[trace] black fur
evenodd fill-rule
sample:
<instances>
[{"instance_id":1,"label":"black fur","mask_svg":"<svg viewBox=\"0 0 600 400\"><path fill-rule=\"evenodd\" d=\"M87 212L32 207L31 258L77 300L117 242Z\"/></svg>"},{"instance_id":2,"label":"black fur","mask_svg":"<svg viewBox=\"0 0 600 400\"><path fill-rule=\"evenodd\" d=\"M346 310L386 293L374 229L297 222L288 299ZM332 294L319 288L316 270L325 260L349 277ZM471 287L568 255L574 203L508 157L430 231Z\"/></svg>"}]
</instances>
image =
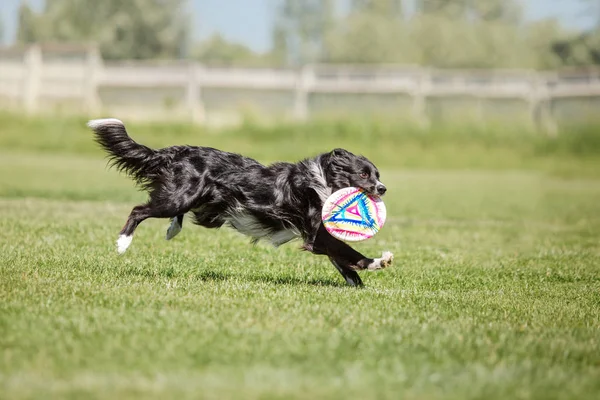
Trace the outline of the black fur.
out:
<instances>
[{"instance_id":1,"label":"black fur","mask_svg":"<svg viewBox=\"0 0 600 400\"><path fill-rule=\"evenodd\" d=\"M385 193L385 186L378 181L379 171L367 158L339 149L296 163L281 162L265 166L250 158L206 147L176 146L155 150L137 143L129 137L121 121L112 119L91 121L89 125L95 133L95 140L108 152L114 166L130 175L145 190L149 192L149 202L134 207L120 235L132 236L137 226L146 218L172 218L181 226L184 213L193 212L195 223L208 228L217 228L227 224L255 240L265 239L277 246L298 237L303 240L303 248L316 254L327 255L348 283L355 286L363 284L356 270L383 268L391 262L391 253L388 260L367 258L344 243L332 237L324 228L321 221L321 209L326 198L334 191L349 186L360 187L379 196Z\"/></svg>"}]
</instances>

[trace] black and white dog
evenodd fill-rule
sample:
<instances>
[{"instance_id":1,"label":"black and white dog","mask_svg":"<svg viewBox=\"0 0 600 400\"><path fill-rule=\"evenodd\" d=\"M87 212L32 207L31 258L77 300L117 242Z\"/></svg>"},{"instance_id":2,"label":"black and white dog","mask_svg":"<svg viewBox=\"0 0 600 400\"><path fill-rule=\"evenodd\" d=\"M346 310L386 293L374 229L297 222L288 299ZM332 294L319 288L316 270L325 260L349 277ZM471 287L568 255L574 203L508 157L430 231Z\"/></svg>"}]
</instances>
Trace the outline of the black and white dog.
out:
<instances>
[{"instance_id":1,"label":"black and white dog","mask_svg":"<svg viewBox=\"0 0 600 400\"><path fill-rule=\"evenodd\" d=\"M253 159L207 147L177 146L156 150L137 143L129 137L122 121L115 119L91 120L88 125L95 133L95 140L108 152L114 166L130 175L142 188L149 192L149 202L134 207L120 233L117 243L117 251L122 254L131 243L133 234L138 225L147 218L172 218L166 237L167 241L181 232L184 214L192 212L196 224L209 228L218 228L226 224L252 238L253 242L264 239L277 246L296 238L302 238L304 249L315 254L326 255L350 285L359 286L363 284L356 271L383 269L392 263L393 254L385 251L381 258L367 258L346 244L330 235L322 225L321 210L324 202L332 192L348 186L360 187L372 194L383 195L387 189L379 180L379 171L367 158L339 149L294 164L281 162L266 167Z\"/></svg>"}]
</instances>

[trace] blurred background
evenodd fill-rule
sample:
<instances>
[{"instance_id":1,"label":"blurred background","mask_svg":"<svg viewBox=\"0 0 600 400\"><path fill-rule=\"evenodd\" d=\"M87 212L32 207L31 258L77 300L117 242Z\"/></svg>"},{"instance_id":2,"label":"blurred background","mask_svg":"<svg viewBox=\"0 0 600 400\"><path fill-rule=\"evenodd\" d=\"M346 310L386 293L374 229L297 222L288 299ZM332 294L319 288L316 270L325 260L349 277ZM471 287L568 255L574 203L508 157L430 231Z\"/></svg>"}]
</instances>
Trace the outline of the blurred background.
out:
<instances>
[{"instance_id":1,"label":"blurred background","mask_svg":"<svg viewBox=\"0 0 600 400\"><path fill-rule=\"evenodd\" d=\"M0 399L39 398L159 398L336 398L505 399L600 398L600 383L600 67L600 0L0 0L0 354ZM329 260L298 251L298 241L276 249L264 244L248 247L248 239L230 230L195 229L186 220L183 232L174 241L163 241L168 222L160 218L143 222L127 255L117 258L113 242L132 206L147 200L128 177L107 169L107 160L86 125L88 118L122 118L135 141L154 148L183 144L209 146L255 158L260 162L297 161L341 146L374 161L386 186L387 224L376 237L355 246L370 257L392 250L395 265L382 273L364 274L366 291L348 291Z\"/></svg>"},{"instance_id":2,"label":"blurred background","mask_svg":"<svg viewBox=\"0 0 600 400\"><path fill-rule=\"evenodd\" d=\"M595 123L600 91L600 2L596 0L183 0L2 0L0 7L0 109L32 113L114 115L121 118L190 121L208 126L234 126L248 122L270 124L285 121L361 118L397 121L427 129L434 124L510 124L554 136L565 126Z\"/></svg>"}]
</instances>

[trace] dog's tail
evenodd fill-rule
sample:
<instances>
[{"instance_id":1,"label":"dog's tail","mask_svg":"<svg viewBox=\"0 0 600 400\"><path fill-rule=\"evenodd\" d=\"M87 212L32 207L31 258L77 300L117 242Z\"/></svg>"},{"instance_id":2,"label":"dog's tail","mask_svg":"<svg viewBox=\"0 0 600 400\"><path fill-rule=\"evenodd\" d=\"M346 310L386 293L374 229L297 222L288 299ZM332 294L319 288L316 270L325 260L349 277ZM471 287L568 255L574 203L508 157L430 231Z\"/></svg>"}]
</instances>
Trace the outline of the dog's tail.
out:
<instances>
[{"instance_id":1,"label":"dog's tail","mask_svg":"<svg viewBox=\"0 0 600 400\"><path fill-rule=\"evenodd\" d=\"M122 121L110 118L112 119L99 119L89 121L87 125L94 131L95 136L95 140L109 155L111 162L111 166L115 166L120 171L124 171L135 180L138 184L144 188L148 188L160 175L160 155L154 150L146 146L139 144L130 138Z\"/></svg>"}]
</instances>

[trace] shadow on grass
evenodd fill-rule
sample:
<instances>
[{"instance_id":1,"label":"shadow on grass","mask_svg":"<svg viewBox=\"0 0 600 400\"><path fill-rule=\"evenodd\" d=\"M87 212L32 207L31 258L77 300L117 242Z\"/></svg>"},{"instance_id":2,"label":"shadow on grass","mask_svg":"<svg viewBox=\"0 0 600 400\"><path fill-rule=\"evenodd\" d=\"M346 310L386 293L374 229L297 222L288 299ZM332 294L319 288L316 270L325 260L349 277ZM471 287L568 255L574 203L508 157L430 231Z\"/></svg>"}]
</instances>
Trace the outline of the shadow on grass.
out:
<instances>
[{"instance_id":1,"label":"shadow on grass","mask_svg":"<svg viewBox=\"0 0 600 400\"><path fill-rule=\"evenodd\" d=\"M240 281L244 280L253 282L280 285L306 285L326 287L346 287L347 285L341 281L339 282L332 279L322 278L308 278L304 279L293 276L275 276L268 274L232 274L219 271L214 271L206 270L194 275L199 281L228 281L235 280Z\"/></svg>"},{"instance_id":2,"label":"shadow on grass","mask_svg":"<svg viewBox=\"0 0 600 400\"><path fill-rule=\"evenodd\" d=\"M159 277L166 278L190 278L205 282L244 281L248 281L258 283L262 283L278 285L288 285L292 286L299 285L308 285L322 287L349 287L342 279L338 280L326 278L304 278L286 275L278 276L267 274L251 274L240 272L239 274L220 271L208 270L203 270L197 273L190 273L183 271L178 271L172 267L157 269L159 270L142 268L129 268L122 271L123 275L136 276L152 279Z\"/></svg>"}]
</instances>

